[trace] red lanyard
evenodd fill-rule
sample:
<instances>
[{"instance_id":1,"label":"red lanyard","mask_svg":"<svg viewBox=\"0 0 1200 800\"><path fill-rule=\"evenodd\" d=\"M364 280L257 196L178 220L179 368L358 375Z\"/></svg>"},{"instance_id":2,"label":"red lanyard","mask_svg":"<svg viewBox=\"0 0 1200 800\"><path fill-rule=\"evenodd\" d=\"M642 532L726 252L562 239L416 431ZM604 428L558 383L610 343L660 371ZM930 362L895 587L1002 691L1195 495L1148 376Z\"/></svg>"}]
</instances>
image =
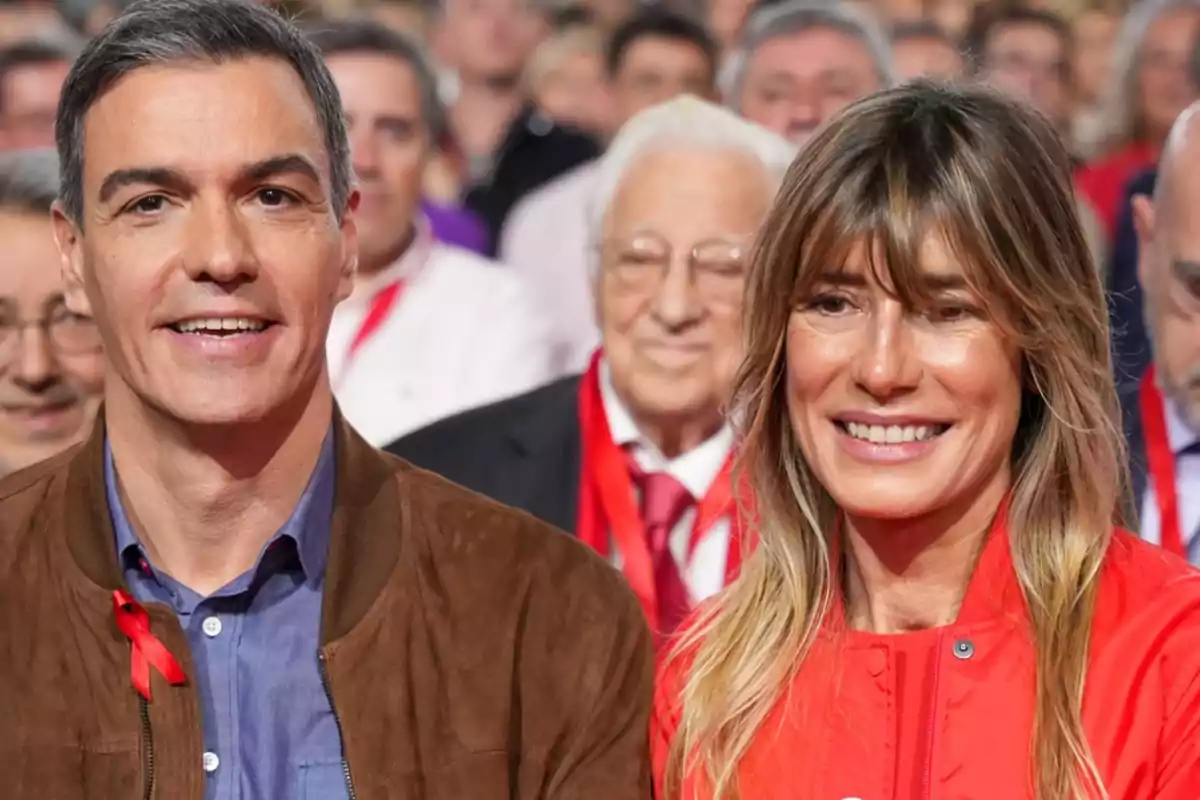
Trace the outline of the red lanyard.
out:
<instances>
[{"instance_id":1,"label":"red lanyard","mask_svg":"<svg viewBox=\"0 0 1200 800\"><path fill-rule=\"evenodd\" d=\"M367 312L349 346L346 361L347 367L368 340L374 336L389 316L402 296L405 288L405 283L402 279L385 286L373 296Z\"/></svg>"},{"instance_id":2,"label":"red lanyard","mask_svg":"<svg viewBox=\"0 0 1200 800\"><path fill-rule=\"evenodd\" d=\"M579 399L579 418L583 441L583 467L581 472L576 531L579 538L605 557L609 552L610 534L622 558L622 569L650 619L658 619L652 562L644 526L636 504L636 494L623 449L614 442L602 404L599 382L600 353L596 353L582 380ZM713 524L725 517L730 517L731 529L725 572L726 583L737 576L742 554L741 540L743 526L734 505L731 454L699 504L688 545L689 560Z\"/></svg>"},{"instance_id":3,"label":"red lanyard","mask_svg":"<svg viewBox=\"0 0 1200 800\"><path fill-rule=\"evenodd\" d=\"M1140 407L1148 466L1153 485L1160 518L1160 543L1166 549L1187 559L1187 552L1181 530L1176 487L1175 458L1170 446L1166 421L1164 402L1155 380L1155 372L1153 365L1143 377L1139 394Z\"/></svg>"}]
</instances>

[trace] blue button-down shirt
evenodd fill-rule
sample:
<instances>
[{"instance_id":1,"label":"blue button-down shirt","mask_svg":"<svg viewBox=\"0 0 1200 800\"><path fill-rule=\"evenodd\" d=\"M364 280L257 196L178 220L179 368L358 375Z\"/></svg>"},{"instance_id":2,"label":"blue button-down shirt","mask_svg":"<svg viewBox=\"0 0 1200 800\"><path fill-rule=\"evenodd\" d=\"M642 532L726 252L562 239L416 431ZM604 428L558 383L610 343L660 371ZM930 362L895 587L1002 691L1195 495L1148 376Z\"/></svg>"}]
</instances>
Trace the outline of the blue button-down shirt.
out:
<instances>
[{"instance_id":1,"label":"blue button-down shirt","mask_svg":"<svg viewBox=\"0 0 1200 800\"><path fill-rule=\"evenodd\" d=\"M164 603L174 609L189 641L203 721L205 752L195 754L206 773L206 797L210 800L336 800L347 797L338 727L321 676L318 659L320 612L334 495L334 445L329 434L309 484L291 517L266 545L253 568L208 597L202 597L151 564L120 502L113 458L106 446L105 472L108 501L126 584L138 601Z\"/></svg>"}]
</instances>

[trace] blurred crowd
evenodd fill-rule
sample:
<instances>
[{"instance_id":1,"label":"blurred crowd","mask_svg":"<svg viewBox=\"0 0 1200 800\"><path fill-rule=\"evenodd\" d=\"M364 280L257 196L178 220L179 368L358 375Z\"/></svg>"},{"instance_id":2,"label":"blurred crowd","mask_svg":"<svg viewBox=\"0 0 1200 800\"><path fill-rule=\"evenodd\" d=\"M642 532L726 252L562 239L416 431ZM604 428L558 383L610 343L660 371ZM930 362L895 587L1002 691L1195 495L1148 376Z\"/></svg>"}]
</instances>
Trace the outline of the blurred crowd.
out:
<instances>
[{"instance_id":1,"label":"blurred crowd","mask_svg":"<svg viewBox=\"0 0 1200 800\"><path fill-rule=\"evenodd\" d=\"M442 0L283 0L273 5L299 20L325 54L343 100L361 199L356 215L360 250L354 291L333 316L328 346L329 371L343 412L371 443L384 447L435 422L579 375L601 343L617 371L621 338L637 340L639 308L599 315L595 272L602 246L591 223L602 184L601 156L622 126L639 112L685 93L712 100L800 148L822 122L851 102L884 87L922 77L945 81L980 81L1027 101L1053 123L1074 158L1077 207L1095 263L1109 289L1118 384L1134 386L1152 361L1151 322L1144 317L1133 195L1152 191L1155 165L1174 119L1200 95L1200 3L1194 0L974 2L970 0L847 0L840 2L721 0L580 0ZM0 465L6 472L34 462L78 439L92 415L103 377L103 358L89 321L72 315L63 302L47 210L55 197L56 165L26 151L53 146L57 97L72 62L84 45L124 5L123 0L10 0L0 3L0 144L7 152L0 190L6 261L0 284ZM699 389L683 380L654 402L663 414L727 402L728 370L712 367ZM705 321L704 345L730 351L712 363L737 363L738 323ZM671 243L650 234L624 243L642 261L670 260Z\"/></svg>"}]
</instances>

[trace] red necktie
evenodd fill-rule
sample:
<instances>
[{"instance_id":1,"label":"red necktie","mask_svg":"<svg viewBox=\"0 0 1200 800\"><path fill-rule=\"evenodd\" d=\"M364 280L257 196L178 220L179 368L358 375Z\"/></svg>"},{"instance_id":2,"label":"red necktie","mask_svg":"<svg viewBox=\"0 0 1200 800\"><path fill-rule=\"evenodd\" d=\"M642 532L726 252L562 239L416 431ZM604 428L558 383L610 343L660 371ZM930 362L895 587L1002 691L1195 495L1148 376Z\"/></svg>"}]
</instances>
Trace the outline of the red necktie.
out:
<instances>
[{"instance_id":1,"label":"red necktie","mask_svg":"<svg viewBox=\"0 0 1200 800\"><path fill-rule=\"evenodd\" d=\"M641 489L641 511L653 566L656 594L659 613L658 632L663 635L671 634L691 610L691 600L670 547L670 537L673 530L687 510L694 504L694 498L684 486L667 473L645 473L631 460L631 472Z\"/></svg>"}]
</instances>

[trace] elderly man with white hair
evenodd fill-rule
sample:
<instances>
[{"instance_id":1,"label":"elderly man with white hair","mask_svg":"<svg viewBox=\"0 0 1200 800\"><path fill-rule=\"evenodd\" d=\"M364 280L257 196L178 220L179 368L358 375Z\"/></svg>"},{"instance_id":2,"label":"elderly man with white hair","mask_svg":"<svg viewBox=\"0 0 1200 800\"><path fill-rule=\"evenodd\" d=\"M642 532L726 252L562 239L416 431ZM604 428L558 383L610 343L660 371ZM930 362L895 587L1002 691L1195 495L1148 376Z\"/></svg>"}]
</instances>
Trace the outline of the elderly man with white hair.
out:
<instances>
[{"instance_id":1,"label":"elderly man with white hair","mask_svg":"<svg viewBox=\"0 0 1200 800\"><path fill-rule=\"evenodd\" d=\"M742 355L740 321L747 253L795 150L781 138L720 107L686 95L634 116L620 131L600 165L590 223L595 246L594 293L603 346L584 375L561 380L526 395L447 419L395 442L389 451L500 501L525 510L580 537L625 571L653 626L665 635L693 605L720 590L736 571L740 552L730 469L733 435L722 414Z\"/></svg>"}]
</instances>

